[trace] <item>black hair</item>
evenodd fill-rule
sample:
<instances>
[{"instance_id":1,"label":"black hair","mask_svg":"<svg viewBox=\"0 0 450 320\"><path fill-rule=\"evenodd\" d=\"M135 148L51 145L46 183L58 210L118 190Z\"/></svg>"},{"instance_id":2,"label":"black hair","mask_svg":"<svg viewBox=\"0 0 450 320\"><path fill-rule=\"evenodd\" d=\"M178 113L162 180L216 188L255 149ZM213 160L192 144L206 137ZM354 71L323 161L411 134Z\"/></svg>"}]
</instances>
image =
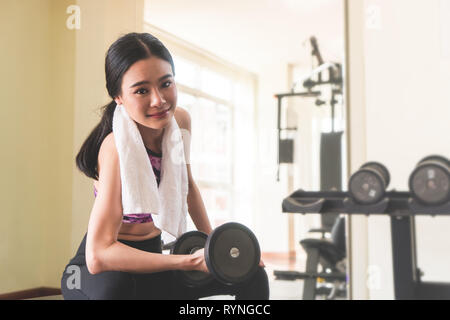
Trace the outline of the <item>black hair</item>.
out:
<instances>
[{"instance_id":1,"label":"black hair","mask_svg":"<svg viewBox=\"0 0 450 320\"><path fill-rule=\"evenodd\" d=\"M82 145L79 152L76 157L76 164L79 170L89 177L98 180L98 174L97 161L100 147L105 137L112 132L112 125L114 112L116 105L114 98L121 95L121 88L123 75L134 63L140 60L155 56L164 60L171 64L173 75L175 75L175 70L173 60L171 55L167 48L155 37L148 33L129 33L122 36L118 39L109 47L105 60L105 65L106 87L109 95L113 100L108 104L100 108L102 112L101 122L94 128Z\"/></svg>"}]
</instances>

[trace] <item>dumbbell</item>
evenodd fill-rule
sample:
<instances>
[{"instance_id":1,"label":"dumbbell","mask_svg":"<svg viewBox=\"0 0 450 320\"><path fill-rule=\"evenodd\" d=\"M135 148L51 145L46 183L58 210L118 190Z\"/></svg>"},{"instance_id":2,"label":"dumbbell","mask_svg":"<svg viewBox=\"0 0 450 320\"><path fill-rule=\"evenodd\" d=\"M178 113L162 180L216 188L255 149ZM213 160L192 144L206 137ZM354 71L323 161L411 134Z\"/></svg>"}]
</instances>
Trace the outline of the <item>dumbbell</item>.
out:
<instances>
[{"instance_id":1,"label":"dumbbell","mask_svg":"<svg viewBox=\"0 0 450 320\"><path fill-rule=\"evenodd\" d=\"M419 203L426 205L439 205L444 203L450 201L450 162L447 158L437 155L432 155L426 157L419 161L409 178L409 188L412 195Z\"/></svg>"},{"instance_id":2,"label":"dumbbell","mask_svg":"<svg viewBox=\"0 0 450 320\"><path fill-rule=\"evenodd\" d=\"M367 205L376 203L382 199L389 184L390 180L390 175L388 169L383 164L376 162L368 162L364 164L349 178L348 189L350 195L354 200L356 202L360 204Z\"/></svg>"},{"instance_id":3,"label":"dumbbell","mask_svg":"<svg viewBox=\"0 0 450 320\"><path fill-rule=\"evenodd\" d=\"M209 236L203 232L197 231L192 231L185 233L177 239L171 250L171 254L191 254L200 249L204 248L205 260L210 274L199 271L176 271L179 278L188 286L193 287L205 285L214 279L214 278L225 284L230 285L243 282L251 278L258 269L261 254L259 244L253 232L245 226L234 222L230 222L215 228Z\"/></svg>"}]
</instances>

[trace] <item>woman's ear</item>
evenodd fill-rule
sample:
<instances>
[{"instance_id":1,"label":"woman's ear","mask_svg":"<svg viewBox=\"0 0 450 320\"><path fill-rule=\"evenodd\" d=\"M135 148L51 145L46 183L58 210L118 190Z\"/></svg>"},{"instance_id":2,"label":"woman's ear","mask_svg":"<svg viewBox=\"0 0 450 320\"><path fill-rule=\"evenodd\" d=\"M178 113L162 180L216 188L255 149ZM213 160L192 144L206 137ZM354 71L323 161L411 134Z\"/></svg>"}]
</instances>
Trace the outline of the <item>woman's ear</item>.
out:
<instances>
[{"instance_id":1,"label":"woman's ear","mask_svg":"<svg viewBox=\"0 0 450 320\"><path fill-rule=\"evenodd\" d=\"M118 97L114 98L114 99L117 105L121 105L122 103L122 99L121 101L120 97Z\"/></svg>"}]
</instances>

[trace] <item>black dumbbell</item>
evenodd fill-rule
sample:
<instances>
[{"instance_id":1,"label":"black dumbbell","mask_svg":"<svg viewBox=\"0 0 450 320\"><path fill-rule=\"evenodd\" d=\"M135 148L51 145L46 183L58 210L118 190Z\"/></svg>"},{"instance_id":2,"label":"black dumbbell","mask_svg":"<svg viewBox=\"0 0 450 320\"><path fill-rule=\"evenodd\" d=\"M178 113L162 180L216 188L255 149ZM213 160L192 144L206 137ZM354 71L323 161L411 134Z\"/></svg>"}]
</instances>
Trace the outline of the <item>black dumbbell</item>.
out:
<instances>
[{"instance_id":1,"label":"black dumbbell","mask_svg":"<svg viewBox=\"0 0 450 320\"><path fill-rule=\"evenodd\" d=\"M198 271L177 271L178 275L185 284L192 287L205 285L214 278L225 284L231 285L243 282L251 278L258 268L261 254L259 244L253 232L245 226L234 222L230 222L217 227L209 236L202 232L196 231L187 232L177 239L171 250L171 254L191 254L204 247L205 259L210 274Z\"/></svg>"},{"instance_id":2,"label":"black dumbbell","mask_svg":"<svg viewBox=\"0 0 450 320\"><path fill-rule=\"evenodd\" d=\"M432 155L426 157L419 161L419 162L409 177L409 188L412 195L419 203L426 205L440 205L449 201L450 201L450 160L444 157L437 155Z\"/></svg>"},{"instance_id":3,"label":"black dumbbell","mask_svg":"<svg viewBox=\"0 0 450 320\"><path fill-rule=\"evenodd\" d=\"M202 232L198 231L190 231L185 233L178 238L174 244L171 249L171 254L191 254L200 249L204 248L208 235ZM195 271L181 271L177 273L179 277L186 285L191 287L196 286L201 286L210 282L212 278L209 273L202 272L193 270Z\"/></svg>"},{"instance_id":4,"label":"black dumbbell","mask_svg":"<svg viewBox=\"0 0 450 320\"><path fill-rule=\"evenodd\" d=\"M383 198L390 181L390 175L388 169L383 164L376 162L368 162L363 165L350 177L348 185L348 191L350 195L354 200L356 202L360 204L367 205L376 203Z\"/></svg>"}]
</instances>

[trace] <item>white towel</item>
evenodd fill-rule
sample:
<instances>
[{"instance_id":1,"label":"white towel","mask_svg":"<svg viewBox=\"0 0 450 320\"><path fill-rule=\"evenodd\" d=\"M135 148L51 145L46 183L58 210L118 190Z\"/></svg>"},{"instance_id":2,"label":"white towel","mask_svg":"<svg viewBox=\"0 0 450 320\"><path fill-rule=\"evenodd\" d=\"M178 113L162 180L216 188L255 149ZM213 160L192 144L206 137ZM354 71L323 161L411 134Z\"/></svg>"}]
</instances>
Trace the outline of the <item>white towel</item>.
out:
<instances>
[{"instance_id":1,"label":"white towel","mask_svg":"<svg viewBox=\"0 0 450 320\"><path fill-rule=\"evenodd\" d=\"M119 157L121 182L123 214L151 213L155 226L177 238L186 231L187 196L188 190L188 181L184 149L181 131L174 117L164 129L162 143L161 178L159 188L141 135L134 120L131 119L123 105L117 105L113 117L113 132Z\"/></svg>"}]
</instances>

